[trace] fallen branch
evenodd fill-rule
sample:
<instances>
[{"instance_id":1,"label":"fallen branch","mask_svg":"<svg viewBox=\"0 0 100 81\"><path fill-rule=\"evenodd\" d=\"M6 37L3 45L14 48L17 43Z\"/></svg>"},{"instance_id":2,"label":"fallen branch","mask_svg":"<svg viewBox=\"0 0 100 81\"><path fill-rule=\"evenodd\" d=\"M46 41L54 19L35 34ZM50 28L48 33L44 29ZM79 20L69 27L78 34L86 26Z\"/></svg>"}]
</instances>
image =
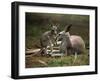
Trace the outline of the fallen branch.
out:
<instances>
[{"instance_id":1,"label":"fallen branch","mask_svg":"<svg viewBox=\"0 0 100 81\"><path fill-rule=\"evenodd\" d=\"M49 65L47 63L41 60L38 60L38 62L46 66Z\"/></svg>"},{"instance_id":2,"label":"fallen branch","mask_svg":"<svg viewBox=\"0 0 100 81\"><path fill-rule=\"evenodd\" d=\"M63 56L63 54L51 54L52 57L59 57Z\"/></svg>"},{"instance_id":3,"label":"fallen branch","mask_svg":"<svg viewBox=\"0 0 100 81\"><path fill-rule=\"evenodd\" d=\"M40 49L34 49L36 50L29 49L31 50L26 51L26 54L30 54L38 52Z\"/></svg>"}]
</instances>

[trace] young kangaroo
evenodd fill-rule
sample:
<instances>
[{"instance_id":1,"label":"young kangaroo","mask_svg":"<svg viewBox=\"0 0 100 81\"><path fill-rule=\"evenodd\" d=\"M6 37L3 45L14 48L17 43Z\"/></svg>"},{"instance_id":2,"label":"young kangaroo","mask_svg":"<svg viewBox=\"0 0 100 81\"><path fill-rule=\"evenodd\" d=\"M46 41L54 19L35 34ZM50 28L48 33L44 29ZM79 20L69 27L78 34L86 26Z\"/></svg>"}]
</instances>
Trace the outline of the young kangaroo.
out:
<instances>
[{"instance_id":1,"label":"young kangaroo","mask_svg":"<svg viewBox=\"0 0 100 81\"><path fill-rule=\"evenodd\" d=\"M58 27L54 25L53 25L50 31L46 31L45 34L44 32L40 39L40 41L42 49L45 49L46 53L47 55L48 53L47 48L49 45L50 49L50 54L54 53L53 52L53 47L56 42L57 30Z\"/></svg>"}]
</instances>

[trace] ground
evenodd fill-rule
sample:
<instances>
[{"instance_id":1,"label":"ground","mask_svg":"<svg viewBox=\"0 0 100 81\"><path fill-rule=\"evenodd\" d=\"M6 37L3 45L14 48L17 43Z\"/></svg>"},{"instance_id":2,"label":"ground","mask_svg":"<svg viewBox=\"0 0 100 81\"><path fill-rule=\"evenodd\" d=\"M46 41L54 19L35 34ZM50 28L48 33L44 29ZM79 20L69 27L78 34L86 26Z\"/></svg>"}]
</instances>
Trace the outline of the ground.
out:
<instances>
[{"instance_id":1,"label":"ground","mask_svg":"<svg viewBox=\"0 0 100 81\"><path fill-rule=\"evenodd\" d=\"M74 63L74 57L75 59L74 55L66 56L58 57L44 56L34 56L34 54L26 55L26 63L25 61L26 65L26 68L30 68L43 67L55 67L60 66L58 67L63 66L76 66L89 65L89 57L88 53L86 53L78 55L76 60L75 61Z\"/></svg>"}]
</instances>

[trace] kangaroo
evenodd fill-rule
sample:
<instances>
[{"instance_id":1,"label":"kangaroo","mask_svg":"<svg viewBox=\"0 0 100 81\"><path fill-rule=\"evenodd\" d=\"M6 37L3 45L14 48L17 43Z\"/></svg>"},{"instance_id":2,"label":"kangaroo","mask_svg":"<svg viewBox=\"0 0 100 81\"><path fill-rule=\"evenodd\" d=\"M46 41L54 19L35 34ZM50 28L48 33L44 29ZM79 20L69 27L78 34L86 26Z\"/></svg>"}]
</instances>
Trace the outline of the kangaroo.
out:
<instances>
[{"instance_id":1,"label":"kangaroo","mask_svg":"<svg viewBox=\"0 0 100 81\"><path fill-rule=\"evenodd\" d=\"M83 53L85 49L85 44L83 39L81 39L83 38L77 35L70 35L70 33L69 32L72 25L68 25L66 29L65 27L65 30L62 31L58 34L57 39L57 40L61 40L60 48L60 52L62 52L62 53L67 55L71 54L75 54L75 60L77 56L77 54Z\"/></svg>"},{"instance_id":2,"label":"kangaroo","mask_svg":"<svg viewBox=\"0 0 100 81\"><path fill-rule=\"evenodd\" d=\"M44 32L40 39L41 46L44 50L45 48L46 54L49 54L47 50L48 45L50 48L50 54L54 53L53 52L53 47L56 43L57 29L58 27L54 25L53 25L50 31L48 31Z\"/></svg>"}]
</instances>

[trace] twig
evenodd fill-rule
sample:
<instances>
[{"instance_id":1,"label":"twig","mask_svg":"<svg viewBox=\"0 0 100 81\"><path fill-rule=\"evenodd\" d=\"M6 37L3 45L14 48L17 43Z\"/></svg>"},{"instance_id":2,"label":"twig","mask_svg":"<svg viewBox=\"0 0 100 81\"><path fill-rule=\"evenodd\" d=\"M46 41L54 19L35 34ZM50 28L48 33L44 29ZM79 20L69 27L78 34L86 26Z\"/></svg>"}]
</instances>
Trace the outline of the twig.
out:
<instances>
[{"instance_id":1,"label":"twig","mask_svg":"<svg viewBox=\"0 0 100 81\"><path fill-rule=\"evenodd\" d=\"M41 60L38 60L38 62L46 66L49 65L47 63Z\"/></svg>"}]
</instances>

